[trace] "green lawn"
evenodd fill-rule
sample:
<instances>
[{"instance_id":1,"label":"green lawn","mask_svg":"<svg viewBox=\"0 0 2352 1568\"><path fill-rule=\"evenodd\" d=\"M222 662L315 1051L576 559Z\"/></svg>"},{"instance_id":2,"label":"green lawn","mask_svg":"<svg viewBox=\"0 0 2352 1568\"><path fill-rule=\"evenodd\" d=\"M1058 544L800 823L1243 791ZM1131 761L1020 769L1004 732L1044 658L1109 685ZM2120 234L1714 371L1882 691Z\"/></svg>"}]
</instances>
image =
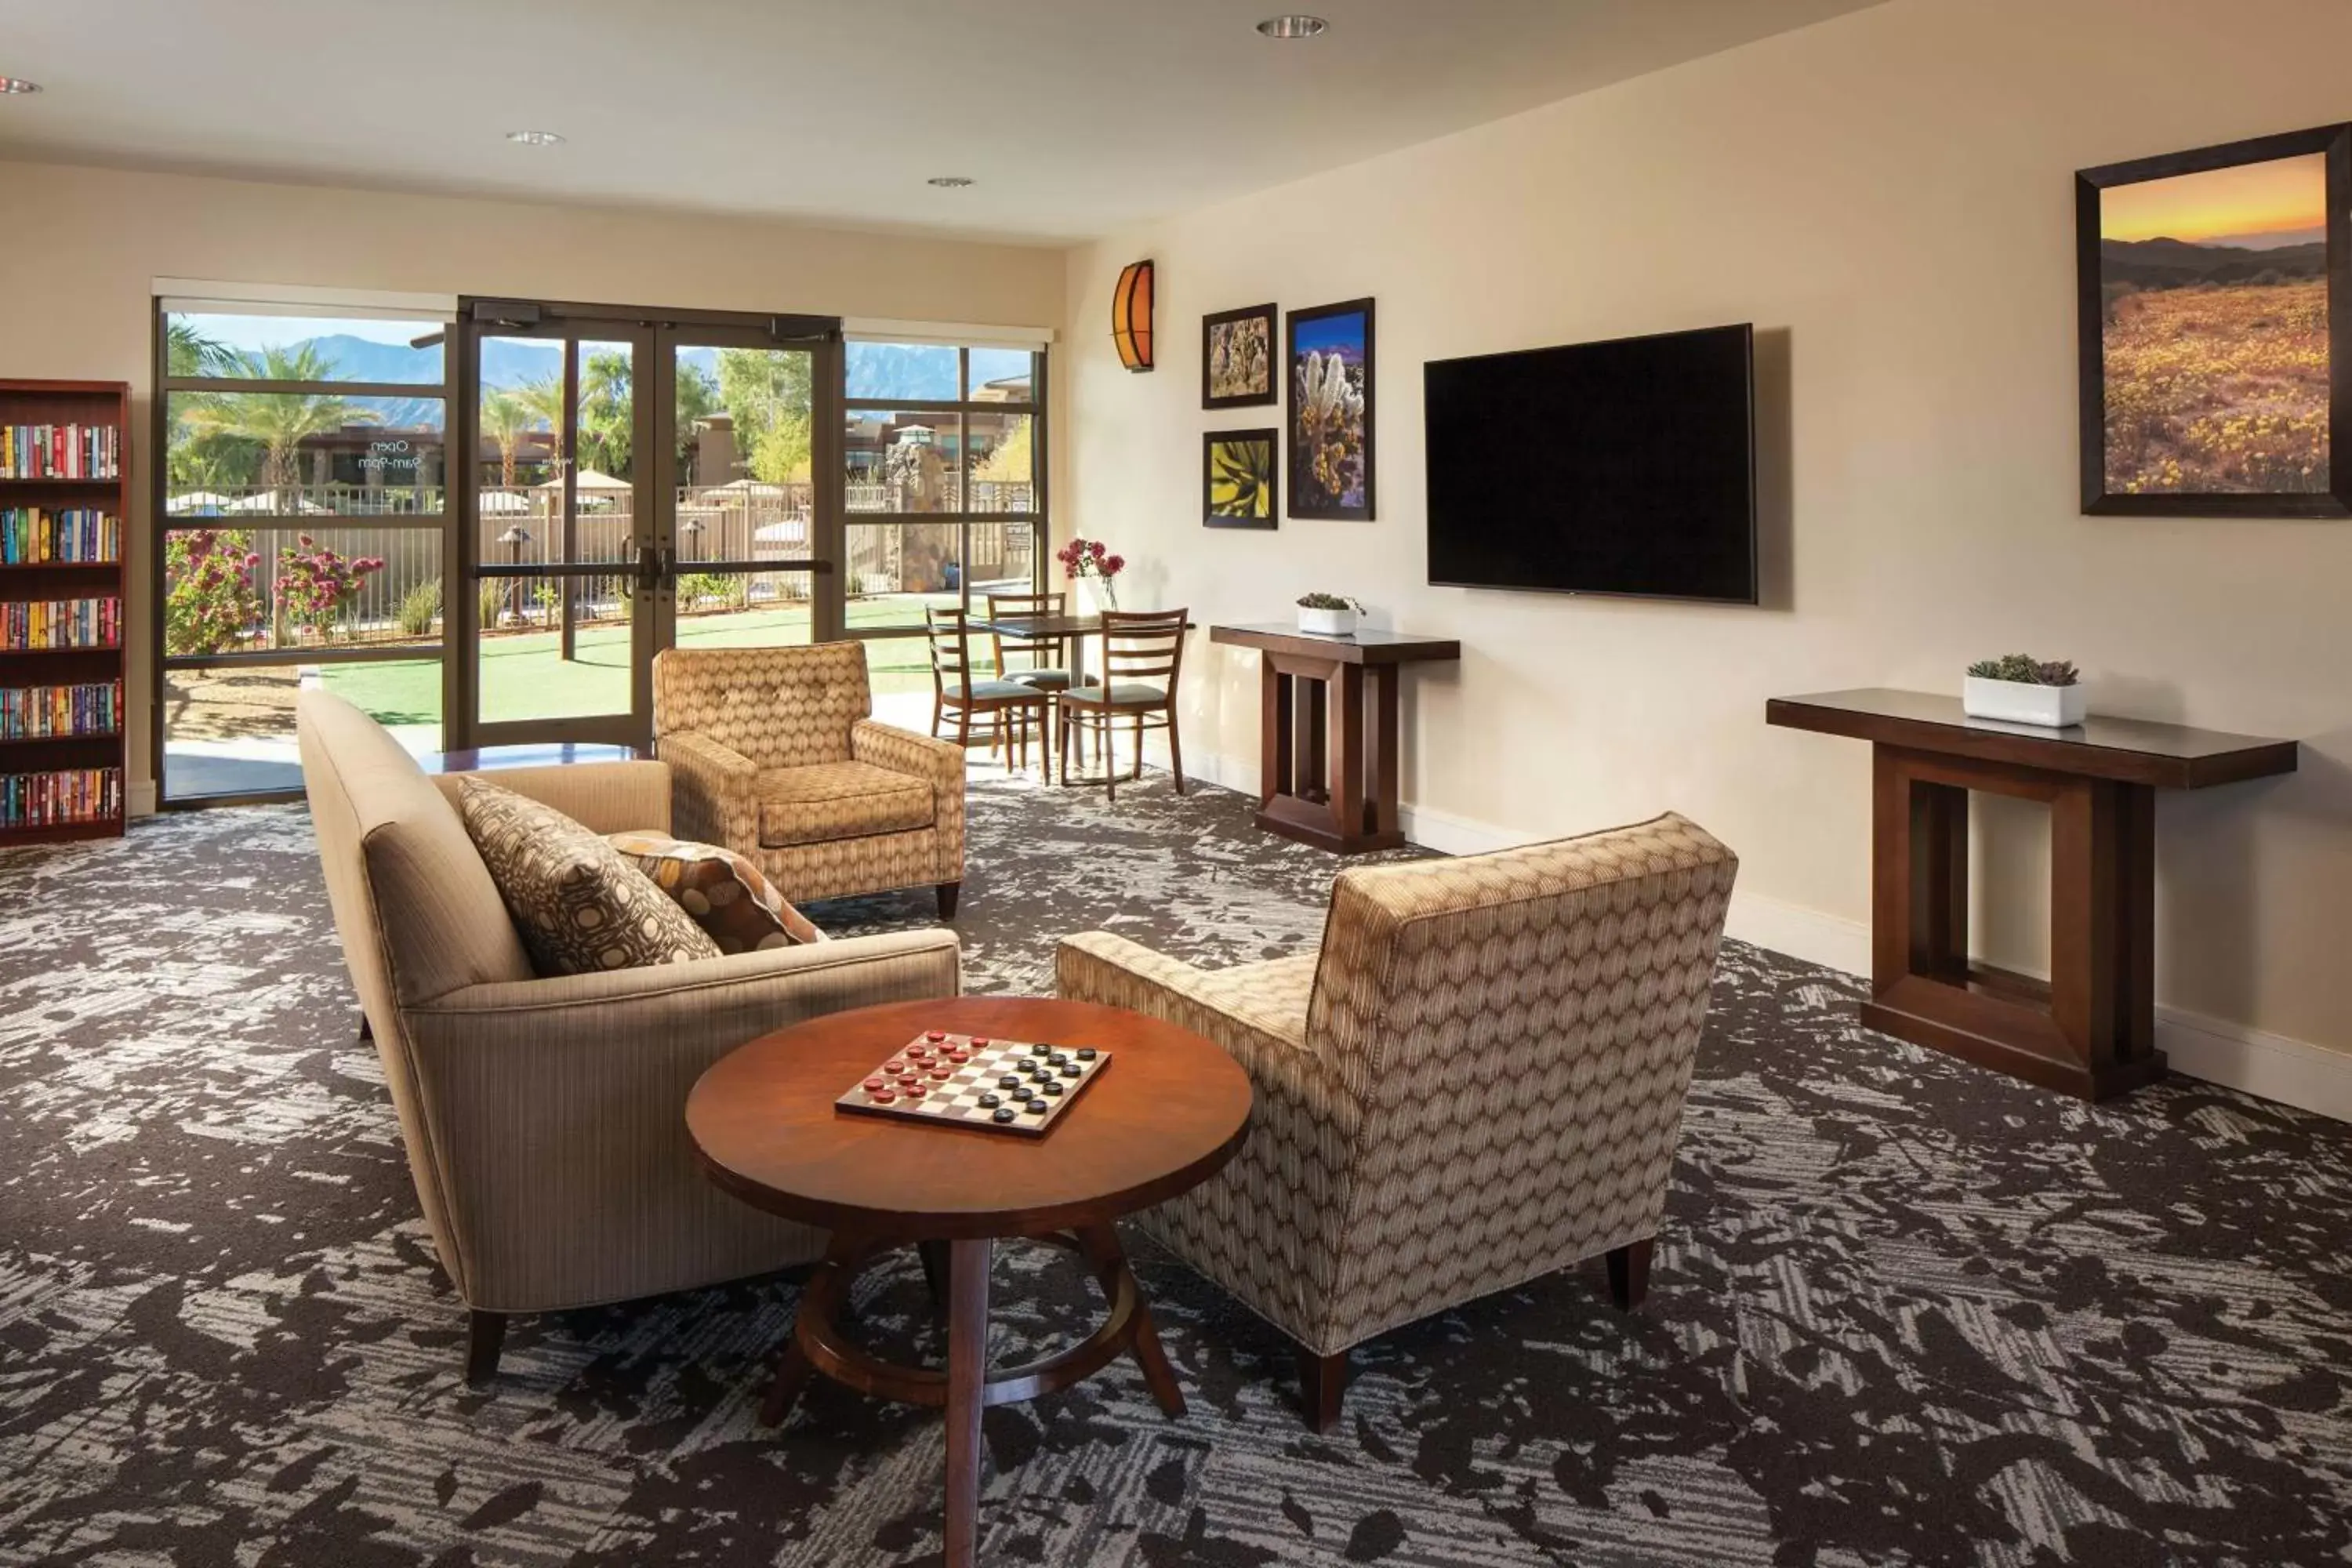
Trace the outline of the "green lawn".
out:
<instances>
[{"instance_id":1,"label":"green lawn","mask_svg":"<svg viewBox=\"0 0 2352 1568\"><path fill-rule=\"evenodd\" d=\"M493 635L482 642L481 674L485 723L626 712L629 702L630 628L622 623L583 627L576 635L574 659L559 658L560 635L552 631ZM321 675L326 687L389 725L434 725L441 721L442 674L437 658L387 663L327 665ZM806 642L811 611L803 605L680 617L677 641L682 647L717 647ZM922 637L870 641L866 647L873 688L877 695L930 690L929 652ZM851 628L919 626L926 602L896 597L852 603L847 611ZM929 602L951 606L955 595L940 595Z\"/></svg>"}]
</instances>

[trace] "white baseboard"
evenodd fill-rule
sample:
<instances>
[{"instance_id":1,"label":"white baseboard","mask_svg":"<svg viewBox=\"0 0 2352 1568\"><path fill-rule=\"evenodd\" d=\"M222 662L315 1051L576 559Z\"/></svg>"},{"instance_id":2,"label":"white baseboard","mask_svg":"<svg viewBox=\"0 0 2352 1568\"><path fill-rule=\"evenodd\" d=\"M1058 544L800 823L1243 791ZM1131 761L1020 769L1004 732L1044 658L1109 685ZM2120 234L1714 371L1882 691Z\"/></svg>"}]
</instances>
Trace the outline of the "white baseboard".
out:
<instances>
[{"instance_id":1,"label":"white baseboard","mask_svg":"<svg viewBox=\"0 0 2352 1568\"><path fill-rule=\"evenodd\" d=\"M2180 1074L2340 1121L2352 1121L2352 1054L2241 1025L2161 1005L2157 1010L2157 1045L2168 1054L2169 1068Z\"/></svg>"},{"instance_id":2,"label":"white baseboard","mask_svg":"<svg viewBox=\"0 0 2352 1568\"><path fill-rule=\"evenodd\" d=\"M129 815L134 816L154 815L158 809L157 786L152 780L131 782L126 793L126 806Z\"/></svg>"}]
</instances>

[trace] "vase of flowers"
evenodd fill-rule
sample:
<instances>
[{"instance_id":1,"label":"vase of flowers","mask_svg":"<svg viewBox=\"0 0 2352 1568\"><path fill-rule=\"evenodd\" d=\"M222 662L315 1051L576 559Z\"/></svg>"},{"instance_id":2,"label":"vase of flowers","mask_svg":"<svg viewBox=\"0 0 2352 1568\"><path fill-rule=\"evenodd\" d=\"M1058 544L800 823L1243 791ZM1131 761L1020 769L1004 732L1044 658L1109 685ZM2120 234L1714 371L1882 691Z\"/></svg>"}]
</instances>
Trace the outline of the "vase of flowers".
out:
<instances>
[{"instance_id":1,"label":"vase of flowers","mask_svg":"<svg viewBox=\"0 0 2352 1568\"><path fill-rule=\"evenodd\" d=\"M1055 553L1064 569L1066 579L1076 583L1083 599L1091 598L1095 612L1118 610L1115 580L1127 565L1123 556L1109 552L1103 542L1074 537Z\"/></svg>"}]
</instances>

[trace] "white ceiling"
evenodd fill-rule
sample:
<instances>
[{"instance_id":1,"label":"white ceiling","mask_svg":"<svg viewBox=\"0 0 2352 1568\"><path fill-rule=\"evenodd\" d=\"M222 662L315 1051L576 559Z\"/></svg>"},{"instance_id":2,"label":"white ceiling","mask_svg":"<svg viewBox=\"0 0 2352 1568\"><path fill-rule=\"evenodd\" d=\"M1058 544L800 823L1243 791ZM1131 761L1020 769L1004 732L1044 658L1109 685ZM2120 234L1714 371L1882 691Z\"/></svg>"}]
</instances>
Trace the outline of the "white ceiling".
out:
<instances>
[{"instance_id":1,"label":"white ceiling","mask_svg":"<svg viewBox=\"0 0 2352 1568\"><path fill-rule=\"evenodd\" d=\"M392 188L696 208L1054 242L1082 238L1358 160L1875 3L1872 0L1305 0L1333 25L1320 39L1276 44L1252 30L1282 0L0 0L0 73L43 82L41 95L0 98L0 154ZM507 131L554 129L570 140L550 151L511 144ZM940 174L974 176L973 189L942 192L924 183Z\"/></svg>"}]
</instances>

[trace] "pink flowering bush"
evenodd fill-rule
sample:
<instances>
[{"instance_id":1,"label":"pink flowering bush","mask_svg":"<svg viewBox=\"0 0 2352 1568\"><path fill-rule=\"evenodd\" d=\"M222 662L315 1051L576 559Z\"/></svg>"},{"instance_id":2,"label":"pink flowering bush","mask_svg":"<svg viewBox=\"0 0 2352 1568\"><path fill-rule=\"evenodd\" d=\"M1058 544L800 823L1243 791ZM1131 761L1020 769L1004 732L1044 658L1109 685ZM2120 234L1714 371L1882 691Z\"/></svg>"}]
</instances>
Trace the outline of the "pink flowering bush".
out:
<instances>
[{"instance_id":1,"label":"pink flowering bush","mask_svg":"<svg viewBox=\"0 0 2352 1568\"><path fill-rule=\"evenodd\" d=\"M254 575L261 563L247 532L238 530L196 530L168 531L165 545L165 647L171 655L210 655L232 650L259 625L263 611Z\"/></svg>"},{"instance_id":2,"label":"pink flowering bush","mask_svg":"<svg viewBox=\"0 0 2352 1568\"><path fill-rule=\"evenodd\" d=\"M383 569L387 562L379 557L345 557L302 533L296 546L281 548L274 586L283 613L294 625L310 629L321 641L330 640L357 603L367 577Z\"/></svg>"}]
</instances>

